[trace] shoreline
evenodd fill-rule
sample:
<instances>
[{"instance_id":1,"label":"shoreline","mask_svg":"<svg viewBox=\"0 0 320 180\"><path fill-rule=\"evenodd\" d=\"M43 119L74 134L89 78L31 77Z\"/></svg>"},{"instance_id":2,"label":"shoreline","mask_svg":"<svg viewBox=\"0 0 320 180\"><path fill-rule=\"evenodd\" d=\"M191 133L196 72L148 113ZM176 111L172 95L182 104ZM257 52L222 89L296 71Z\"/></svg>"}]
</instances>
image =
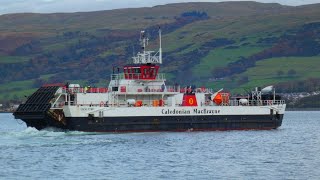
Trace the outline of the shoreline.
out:
<instances>
[{"instance_id":1,"label":"shoreline","mask_svg":"<svg viewBox=\"0 0 320 180\"><path fill-rule=\"evenodd\" d=\"M13 111L0 111L0 113L13 113Z\"/></svg>"},{"instance_id":2,"label":"shoreline","mask_svg":"<svg viewBox=\"0 0 320 180\"><path fill-rule=\"evenodd\" d=\"M320 111L320 108L286 108L286 111Z\"/></svg>"}]
</instances>

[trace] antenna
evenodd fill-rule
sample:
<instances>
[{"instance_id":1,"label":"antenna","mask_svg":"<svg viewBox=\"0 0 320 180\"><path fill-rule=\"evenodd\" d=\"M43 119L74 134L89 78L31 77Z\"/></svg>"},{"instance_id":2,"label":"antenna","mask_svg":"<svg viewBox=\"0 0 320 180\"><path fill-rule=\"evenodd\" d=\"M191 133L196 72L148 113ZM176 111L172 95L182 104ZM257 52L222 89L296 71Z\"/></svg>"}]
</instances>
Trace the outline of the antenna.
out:
<instances>
[{"instance_id":1,"label":"antenna","mask_svg":"<svg viewBox=\"0 0 320 180\"><path fill-rule=\"evenodd\" d=\"M135 52L135 48L133 43L132 46L133 57L136 53Z\"/></svg>"},{"instance_id":2,"label":"antenna","mask_svg":"<svg viewBox=\"0 0 320 180\"><path fill-rule=\"evenodd\" d=\"M142 49L144 53L142 54L145 54L145 50L147 45L148 45L149 38L147 37L146 36L145 31L141 31L140 35L140 39L141 49Z\"/></svg>"},{"instance_id":3,"label":"antenna","mask_svg":"<svg viewBox=\"0 0 320 180\"><path fill-rule=\"evenodd\" d=\"M161 33L161 29L159 25L159 47L160 45L159 50L159 63L162 64L162 42L161 37L162 39Z\"/></svg>"},{"instance_id":4,"label":"antenna","mask_svg":"<svg viewBox=\"0 0 320 180\"><path fill-rule=\"evenodd\" d=\"M138 52L137 55L132 57L133 59L133 63L136 64L156 64L154 63L162 64L162 53L161 30L159 27L159 32L160 46L159 51L154 55L153 56L154 51L148 51L147 52L146 47L148 44L149 38L146 37L146 35L145 31L141 31L140 34L140 38L139 40L141 47L142 52Z\"/></svg>"}]
</instances>

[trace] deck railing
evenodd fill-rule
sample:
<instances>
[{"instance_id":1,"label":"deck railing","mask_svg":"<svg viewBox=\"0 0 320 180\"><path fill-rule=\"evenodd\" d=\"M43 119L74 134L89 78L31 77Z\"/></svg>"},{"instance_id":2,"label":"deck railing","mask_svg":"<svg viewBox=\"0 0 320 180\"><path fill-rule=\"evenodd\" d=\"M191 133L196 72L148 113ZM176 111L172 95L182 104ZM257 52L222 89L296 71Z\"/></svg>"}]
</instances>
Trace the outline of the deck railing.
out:
<instances>
[{"instance_id":1,"label":"deck railing","mask_svg":"<svg viewBox=\"0 0 320 180\"><path fill-rule=\"evenodd\" d=\"M62 93L106 93L108 92L108 88L104 88L88 87L76 87L72 88L62 88Z\"/></svg>"},{"instance_id":2,"label":"deck railing","mask_svg":"<svg viewBox=\"0 0 320 180\"><path fill-rule=\"evenodd\" d=\"M70 106L79 106L100 107L138 107L145 106L152 107L150 106L157 107L161 107L165 106L167 107L169 106L167 101L158 99L156 100L136 100L136 102L132 104L116 102L108 101L102 101L98 103L79 103L81 102L75 103L74 101L70 101ZM197 104L201 107L202 106L267 106L282 105L286 104L284 100L265 100L259 101L251 100L246 103L241 103L241 101L237 100L230 100L229 102L221 104L222 105L216 105L213 103L203 103ZM61 108L65 105L69 104L68 102L61 102L56 104L52 107L57 108ZM182 102L181 104L175 104L176 108L177 107L181 106Z\"/></svg>"},{"instance_id":3,"label":"deck railing","mask_svg":"<svg viewBox=\"0 0 320 180\"><path fill-rule=\"evenodd\" d=\"M123 74L125 73L120 73L118 74L111 74L111 80L116 80L127 79L144 80L159 80L163 81L167 79L165 79L165 74L161 73L158 73L156 77L154 78L152 78L142 77L140 73L129 73Z\"/></svg>"},{"instance_id":4,"label":"deck railing","mask_svg":"<svg viewBox=\"0 0 320 180\"><path fill-rule=\"evenodd\" d=\"M173 93L189 93L193 92L200 93L214 93L213 89L201 87L203 88L200 88L192 89L188 87L172 86L165 86L163 87L158 85L152 86L148 85L150 86L121 86L118 88L118 92L121 93L138 93L136 94L143 93L166 92ZM61 93L106 93L111 91L111 89L106 88L86 87L79 87L67 88L63 87L61 90Z\"/></svg>"},{"instance_id":5,"label":"deck railing","mask_svg":"<svg viewBox=\"0 0 320 180\"><path fill-rule=\"evenodd\" d=\"M263 106L276 105L280 105L285 104L285 101L283 100L250 100L245 102L245 101L234 100L230 100L227 104L229 105L227 106Z\"/></svg>"}]
</instances>

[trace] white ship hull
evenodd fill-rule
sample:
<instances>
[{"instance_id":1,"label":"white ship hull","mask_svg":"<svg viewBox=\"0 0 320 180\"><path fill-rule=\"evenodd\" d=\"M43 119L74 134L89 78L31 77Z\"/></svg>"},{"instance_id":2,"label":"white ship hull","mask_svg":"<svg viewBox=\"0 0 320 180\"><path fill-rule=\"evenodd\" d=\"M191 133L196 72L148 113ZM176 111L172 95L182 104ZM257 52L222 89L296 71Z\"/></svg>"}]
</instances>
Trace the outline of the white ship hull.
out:
<instances>
[{"instance_id":1,"label":"white ship hull","mask_svg":"<svg viewBox=\"0 0 320 180\"><path fill-rule=\"evenodd\" d=\"M63 110L65 114L65 117L88 117L89 113L95 117L137 117L160 116L197 116L205 116L238 115L269 115L273 109L274 113L272 114L284 114L285 110L285 104L280 105L260 106L214 106L192 107L134 107L136 108L128 107L124 107L120 108L116 107L101 107L79 106L64 106Z\"/></svg>"}]
</instances>

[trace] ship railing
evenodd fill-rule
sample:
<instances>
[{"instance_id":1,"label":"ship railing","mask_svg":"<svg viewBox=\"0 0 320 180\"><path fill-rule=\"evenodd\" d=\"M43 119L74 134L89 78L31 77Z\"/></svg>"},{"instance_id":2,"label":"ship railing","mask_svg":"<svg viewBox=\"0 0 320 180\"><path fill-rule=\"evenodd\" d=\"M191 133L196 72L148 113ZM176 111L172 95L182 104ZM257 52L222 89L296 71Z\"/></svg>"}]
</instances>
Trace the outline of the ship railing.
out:
<instances>
[{"instance_id":1,"label":"ship railing","mask_svg":"<svg viewBox=\"0 0 320 180\"><path fill-rule=\"evenodd\" d=\"M172 92L172 93L176 92L180 92L180 86L174 86L156 85L152 85L138 86L134 86L130 85L132 86L120 86L119 88L119 92L122 93L146 93L163 92Z\"/></svg>"},{"instance_id":2,"label":"ship railing","mask_svg":"<svg viewBox=\"0 0 320 180\"><path fill-rule=\"evenodd\" d=\"M75 93L106 93L108 92L108 88L104 88L88 87L76 87L74 88L62 88L62 93L72 93L70 94Z\"/></svg>"},{"instance_id":3,"label":"ship railing","mask_svg":"<svg viewBox=\"0 0 320 180\"><path fill-rule=\"evenodd\" d=\"M149 107L157 107L170 106L174 105L167 101L162 99L156 99L154 100L134 100L136 101L130 103L126 102L121 102L123 103L117 102L111 102L107 101L93 102L87 103L89 102L82 102L84 103L71 101L70 102L59 102L61 103L55 105L53 108L61 108L65 105L78 106L101 107L140 107L144 106ZM220 106L265 106L280 105L284 105L286 101L282 100L262 100L259 102L255 100L251 100L246 103L244 103L238 100L231 100L227 102L223 102ZM208 104L202 103L201 102L201 106L208 106ZM175 106L180 106L182 105L176 103Z\"/></svg>"},{"instance_id":4,"label":"ship railing","mask_svg":"<svg viewBox=\"0 0 320 180\"><path fill-rule=\"evenodd\" d=\"M178 85L170 86L155 85L143 86L134 86L130 85L132 86L120 86L118 90L121 93L129 93L150 92L162 92L183 93L188 93L192 92L201 93L212 93L215 92L211 89L202 87L200 88L191 89L190 87L182 87ZM69 94L78 93L106 93L111 91L112 90L107 88L85 87L78 87L68 88L64 87L60 89L62 90L60 91L59 89L59 93L71 93Z\"/></svg>"},{"instance_id":5,"label":"ship railing","mask_svg":"<svg viewBox=\"0 0 320 180\"><path fill-rule=\"evenodd\" d=\"M54 109L60 109L64 107L65 105L69 105L69 103L72 107L72 105L76 105L76 102L74 101L69 101L71 102L65 101L58 101L54 103L52 103L51 108Z\"/></svg>"},{"instance_id":6,"label":"ship railing","mask_svg":"<svg viewBox=\"0 0 320 180\"><path fill-rule=\"evenodd\" d=\"M202 87L198 88L193 88L189 86L185 86L187 87L181 87L179 91L181 93L193 93L191 92L198 93L214 93L213 89L209 88Z\"/></svg>"},{"instance_id":7,"label":"ship railing","mask_svg":"<svg viewBox=\"0 0 320 180\"><path fill-rule=\"evenodd\" d=\"M91 103L85 102L81 103L81 102L74 103L70 103L71 106L80 106L99 107L140 107L144 106L149 107L159 107L166 106L168 105L166 100L159 99L156 99L152 100L137 100L133 102L113 102L107 101L93 102L89 102ZM67 103L66 104L67 106ZM177 105L178 107L178 104Z\"/></svg>"},{"instance_id":8,"label":"ship railing","mask_svg":"<svg viewBox=\"0 0 320 180\"><path fill-rule=\"evenodd\" d=\"M231 100L228 102L223 104L230 106L266 106L277 105L281 105L285 104L285 101L283 100L251 100L247 101L235 100Z\"/></svg>"},{"instance_id":9,"label":"ship railing","mask_svg":"<svg viewBox=\"0 0 320 180\"><path fill-rule=\"evenodd\" d=\"M190 93L194 92L195 93L211 93L215 92L211 89L202 87L203 88L195 88L193 89L189 87L182 87L178 85L169 86L159 85L150 85L140 86L142 85L136 86L131 85L129 86L120 86L118 90L121 93L140 93L159 92L180 93Z\"/></svg>"},{"instance_id":10,"label":"ship railing","mask_svg":"<svg viewBox=\"0 0 320 180\"><path fill-rule=\"evenodd\" d=\"M120 73L118 74L111 74L111 80L117 80L126 79L143 80L159 80L163 81L167 79L165 79L165 74L162 73L158 73L156 77L146 77L144 76L140 73Z\"/></svg>"}]
</instances>

